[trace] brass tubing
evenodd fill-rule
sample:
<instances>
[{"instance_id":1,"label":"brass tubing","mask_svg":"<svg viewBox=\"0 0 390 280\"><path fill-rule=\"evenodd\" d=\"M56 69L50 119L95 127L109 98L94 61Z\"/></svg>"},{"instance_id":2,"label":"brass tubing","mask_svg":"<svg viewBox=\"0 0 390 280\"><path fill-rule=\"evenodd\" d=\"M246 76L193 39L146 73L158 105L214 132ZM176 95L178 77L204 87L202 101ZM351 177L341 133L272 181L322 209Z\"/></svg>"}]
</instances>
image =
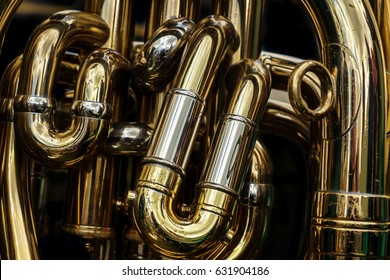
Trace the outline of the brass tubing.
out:
<instances>
[{"instance_id":1,"label":"brass tubing","mask_svg":"<svg viewBox=\"0 0 390 280\"><path fill-rule=\"evenodd\" d=\"M308 175L307 193L311 194L318 185L318 175L321 169L320 159L321 135L322 134L320 121L308 121L299 117L299 116L289 103L279 102L270 99L264 117L260 126L263 131L281 136L292 141L300 148L308 162L306 167L304 167ZM304 61L298 58L269 52L262 52L260 58L270 71L272 76L272 87L286 92L291 75L298 66ZM301 78L301 86L302 94L300 102L305 102L310 109L318 108L320 103L322 84L318 76L310 72L306 72ZM299 242L302 246L297 255L307 254L307 249L310 242L309 233L310 216L309 212L312 207L312 201L309 199L306 206L306 216L304 219L304 227L302 232L307 232L307 234L302 234L302 238Z\"/></svg>"},{"instance_id":2,"label":"brass tubing","mask_svg":"<svg viewBox=\"0 0 390 280\"><path fill-rule=\"evenodd\" d=\"M243 188L240 194L241 198L241 202L238 211L237 216L234 220L235 225L229 231L227 239L232 238L230 242L225 241L218 250L209 256L208 259L257 259L261 252L265 234L266 234L272 195L272 189L271 172L272 168L270 159L267 151L261 142L256 141L255 147L253 151L249 171Z\"/></svg>"},{"instance_id":3,"label":"brass tubing","mask_svg":"<svg viewBox=\"0 0 390 280\"><path fill-rule=\"evenodd\" d=\"M30 260L39 258L39 252L32 204L31 203L31 196L28 159L22 155L15 142L13 107L13 100L17 90L21 61L21 57L17 57L7 68L2 79L0 86L0 150L1 157L0 184L0 209L1 213L0 218L0 253L1 259Z\"/></svg>"},{"instance_id":4,"label":"brass tubing","mask_svg":"<svg viewBox=\"0 0 390 280\"><path fill-rule=\"evenodd\" d=\"M144 40L147 41L163 23L170 19L179 18L183 17L189 20L196 21L198 20L200 9L200 1L192 0L147 0L148 11L147 20L145 31L145 36Z\"/></svg>"},{"instance_id":5,"label":"brass tubing","mask_svg":"<svg viewBox=\"0 0 390 280\"><path fill-rule=\"evenodd\" d=\"M71 172L71 189L70 193L71 197L65 222L63 229L68 232L88 238L106 238L113 237L113 216L115 187L112 181L115 177L111 168L110 164L113 164L104 157L99 155L97 158L93 157L91 161ZM86 58L81 66L75 88L76 96L80 91L85 97L101 95L109 97L104 103L112 104L114 95L121 95L127 93L130 76L130 63L118 53L110 49L102 48L93 52Z\"/></svg>"},{"instance_id":6,"label":"brass tubing","mask_svg":"<svg viewBox=\"0 0 390 280\"><path fill-rule=\"evenodd\" d=\"M145 156L152 136L152 129L148 125L144 123L126 122L119 122L110 124L110 129L108 138L107 138L103 153L107 154L121 156Z\"/></svg>"},{"instance_id":7,"label":"brass tubing","mask_svg":"<svg viewBox=\"0 0 390 280\"><path fill-rule=\"evenodd\" d=\"M86 57L81 66L78 75L75 86L75 100L73 103L73 109L75 112L89 105L83 100L87 100L90 102L99 102L107 105L107 109L111 109L107 113L111 115L112 121L118 121L122 118L120 112L111 112L114 103L114 99L127 95L130 78L130 69L131 69L129 61L116 51L108 48L101 48L92 52ZM76 113L76 115L85 115L85 117L94 117L81 112L80 114ZM98 103L95 109L101 109ZM115 107L118 111L120 108Z\"/></svg>"},{"instance_id":8,"label":"brass tubing","mask_svg":"<svg viewBox=\"0 0 390 280\"><path fill-rule=\"evenodd\" d=\"M267 54L259 58L272 74L272 87L286 90L288 79L294 92L293 106L269 100L263 113L250 110L244 97L251 89L248 80L239 81L237 73L229 77L228 90L238 87L241 94L219 95L210 84L225 80L215 75L218 67L224 76L226 68L220 61L232 55L235 47L231 46L222 55L218 52L229 39L221 39L217 44L209 33L194 45L196 31L191 38L178 72L163 63L170 62L170 57L145 57L146 53L171 51L171 41L154 33L161 24L182 15L195 20L197 9L185 10L203 1L146 1L152 4L151 20L154 26L145 38L151 38L139 59L157 66L152 72L133 72L133 78L142 77L135 90L145 92L136 110L147 112L137 122L129 123L125 110L127 93L125 77L129 78L129 65L124 66L119 88L107 77L117 76L105 67L110 63L100 58L79 72L76 96L71 115L61 118L67 107L56 106L51 93L54 83L72 87L81 62L93 48L102 46L126 53L132 52L132 29L125 25L134 19L127 5L135 0L86 0L85 4L89 13L81 21L94 27L81 32L70 18L81 12L60 13L53 16L48 28L32 35L32 40L46 36L49 40L27 46L23 61L36 60L29 68L22 67L21 87L15 100L15 91L19 75L6 72L0 90L10 96L0 96L0 116L2 167L0 173L2 234L1 259L38 259L33 217L34 209L30 209L30 185L34 180L27 156L46 166L62 168L73 167L86 157L76 176L71 176L72 197L66 219L68 232L81 236L88 250L95 251L99 258L109 258L115 229L112 217L118 176L114 156L127 156L132 163L144 156L136 191L128 191L126 200L116 205L131 209L141 236L129 225L124 234L134 247L143 242L167 258L251 258L260 251L269 196L266 173L253 179L243 178L250 158L255 163L256 149L251 153L253 135L257 134L256 122L260 132L276 134L290 139L308 154L309 189L313 190L310 215L310 246L305 253L308 259L389 259L390 211L389 159L390 155L388 77L389 0L304 0L298 1L313 21L318 41L320 64L292 60ZM260 46L262 12L264 1L238 0L215 0L217 14L226 16L237 30L243 42L233 59L256 57ZM200 152L207 151L198 142L207 120L213 127L208 130L208 141L215 130L218 113L205 111L216 110L211 98L224 102L233 99L228 114L222 117L196 191L193 204L182 205L180 190L192 197L193 184L183 183L184 179L198 181L198 172L190 173L194 165L202 169L203 163L196 164L188 157L199 157ZM8 24L21 1L5 0L0 2L0 40L3 41ZM72 37L49 42L57 30L71 26L77 29L62 37ZM64 58L70 47L81 47L79 56L74 62ZM166 85L174 80L167 96L164 111L159 115ZM269 74L261 66L262 82L270 87ZM336 95L321 95L334 82ZM31 53L39 43L42 48L39 60ZM255 197L263 192L266 199L261 207ZM177 62L181 49L171 60ZM73 99L73 93L67 93L67 100ZM139 177L134 170L128 177ZM261 171L271 172L270 165ZM58 146L46 146L57 141ZM86 82L97 81L90 86ZM103 96L97 92L110 93Z\"/></svg>"},{"instance_id":9,"label":"brass tubing","mask_svg":"<svg viewBox=\"0 0 390 280\"><path fill-rule=\"evenodd\" d=\"M318 185L318 175L320 168L320 163L319 154L321 143L321 126L319 121L308 121L299 117L298 115L289 103L279 102L274 100L270 100L267 109L260 125L263 130L276 134L291 140L306 154L309 161L309 181L311 185ZM286 91L288 86L288 81L296 67L304 61L297 58L268 52L263 52L260 56L260 60L267 66L272 76L272 88ZM309 108L315 108L319 106L321 95L321 83L318 77L312 73L308 72L301 77L302 95L302 100L299 102L306 102Z\"/></svg>"},{"instance_id":10,"label":"brass tubing","mask_svg":"<svg viewBox=\"0 0 390 280\"><path fill-rule=\"evenodd\" d=\"M133 82L133 86L139 97L139 104L137 116L137 122L146 127L148 132L152 132L156 127L161 110L168 91L169 85L173 78L178 68L183 53L184 47L188 40L189 36L195 25L192 21L187 19L192 8L188 5L189 1L165 1L148 1L150 8L145 33L145 43L140 50L137 57L134 59L132 72ZM149 143L141 142L147 145L140 155L145 156L147 149ZM133 221L129 232L136 232ZM125 236L136 236L133 234L128 234ZM137 161L137 168L139 168L139 161ZM140 237L134 242L138 243ZM139 177L136 173L134 178ZM140 244L139 246L146 247Z\"/></svg>"},{"instance_id":11,"label":"brass tubing","mask_svg":"<svg viewBox=\"0 0 390 280\"><path fill-rule=\"evenodd\" d=\"M232 22L240 36L242 42L239 48L233 57L233 63L237 62L241 59L250 58L257 59L259 52L262 48L261 46L262 36L262 26L264 6L265 0L215 0L215 13L226 17Z\"/></svg>"},{"instance_id":12,"label":"brass tubing","mask_svg":"<svg viewBox=\"0 0 390 280\"><path fill-rule=\"evenodd\" d=\"M147 3L148 12L144 38L145 44L140 51L134 62L134 73L135 81L134 86L139 92L139 100L140 108L137 121L148 124L151 128L155 127L166 93L169 89L169 84L178 67L184 46L194 26L193 19L200 7L200 2L191 0L149 0ZM147 69L143 66L146 61ZM165 71L158 71L163 68Z\"/></svg>"},{"instance_id":13,"label":"brass tubing","mask_svg":"<svg viewBox=\"0 0 390 280\"><path fill-rule=\"evenodd\" d=\"M76 170L70 172L70 177L68 193L70 196L67 209L65 216L65 222L61 230L81 237L87 239L107 239L114 238L116 233L114 222L114 212L115 206L113 202L115 199L116 184L114 184L116 176L112 169L112 160L107 160L104 156L100 156L91 160L84 164Z\"/></svg>"},{"instance_id":14,"label":"brass tubing","mask_svg":"<svg viewBox=\"0 0 390 280\"><path fill-rule=\"evenodd\" d=\"M222 17L211 16L204 19L197 24L187 45L176 77L171 86L172 90L167 97L148 151L141 167L141 172L136 187L137 197L133 212L134 219L142 237L153 248L162 254L172 257L182 257L195 252L210 244L218 235L216 231L221 231L220 224L224 219L207 211L200 210L187 220L180 219L173 209L173 200L181 182L203 110L204 100L208 94L215 72L225 55L230 55L237 47L237 35L231 23ZM199 202L203 199L210 199L200 195Z\"/></svg>"},{"instance_id":15,"label":"brass tubing","mask_svg":"<svg viewBox=\"0 0 390 280\"><path fill-rule=\"evenodd\" d=\"M164 89L169 82L173 77L178 67L184 47L195 24L191 21L182 17L168 20L159 27L145 43L132 65L132 74L135 87L146 94L150 92L157 91Z\"/></svg>"},{"instance_id":16,"label":"brass tubing","mask_svg":"<svg viewBox=\"0 0 390 280\"><path fill-rule=\"evenodd\" d=\"M18 94L15 100L15 124L18 128L16 132L18 141L25 152L36 161L41 164L53 167L67 167L77 164L88 155L95 153L98 146L102 144L108 132L108 122L111 112L110 104L105 103L107 96L75 96L74 111L75 115L70 126L67 131L58 131L52 124L52 114L55 109L55 101L51 96L51 92L55 79L60 60L66 49L72 45L76 45L91 48L101 45L107 39L109 30L104 22L100 17L77 11L64 11L53 15L39 26L31 36L26 47L22 62Z\"/></svg>"},{"instance_id":17,"label":"brass tubing","mask_svg":"<svg viewBox=\"0 0 390 280\"><path fill-rule=\"evenodd\" d=\"M387 247L389 231L389 184L385 184L386 120L386 90L383 53L378 31L367 1L322 1L302 0L301 3L313 21L317 36L321 60L333 76L336 83L336 105L332 113L321 122L321 132L319 156L321 167L317 176L318 186L313 198L313 207L311 221L311 258L319 259L370 258L384 258L388 256Z\"/></svg>"},{"instance_id":18,"label":"brass tubing","mask_svg":"<svg viewBox=\"0 0 390 280\"><path fill-rule=\"evenodd\" d=\"M172 83L171 88L177 88L191 91L197 93L201 93L202 98L206 99L212 84L214 75L220 63L226 55L233 55L239 44L239 39L235 30L230 21L221 16L210 16L205 18L196 25L196 31L194 30L191 35L190 40L187 44L180 65L180 67ZM193 77L195 74L198 78Z\"/></svg>"},{"instance_id":19,"label":"brass tubing","mask_svg":"<svg viewBox=\"0 0 390 280\"><path fill-rule=\"evenodd\" d=\"M369 0L379 29L381 41L383 46L386 72L388 74L390 71L390 57L389 53L390 45L390 4L388 0Z\"/></svg>"},{"instance_id":20,"label":"brass tubing","mask_svg":"<svg viewBox=\"0 0 390 280\"><path fill-rule=\"evenodd\" d=\"M386 159L385 161L387 173L386 174L386 184L388 185L390 182L390 165L389 161L390 157L390 97L389 93L390 85L390 2L387 0L370 0L371 5L378 25L381 40L384 52L385 65L386 75L387 97L387 123L386 146L388 150L386 154Z\"/></svg>"},{"instance_id":21,"label":"brass tubing","mask_svg":"<svg viewBox=\"0 0 390 280\"><path fill-rule=\"evenodd\" d=\"M288 94L287 90L289 78L294 70L300 63L304 62L304 60L294 57L284 55L276 53L262 51L259 58L267 67L271 73L272 77L272 88L284 91L286 91L286 95ZM303 98L311 109L318 106L320 100L321 94L321 82L317 76L310 72L307 72L302 78L302 92Z\"/></svg>"},{"instance_id":22,"label":"brass tubing","mask_svg":"<svg viewBox=\"0 0 390 280\"><path fill-rule=\"evenodd\" d=\"M166 95L166 90L178 68L179 64L185 45L188 40L190 34L194 27L194 23L184 18L173 18L163 23L147 41L132 64L132 69L133 85L140 97L140 110L138 122L146 124L153 129L156 124L162 104Z\"/></svg>"},{"instance_id":23,"label":"brass tubing","mask_svg":"<svg viewBox=\"0 0 390 280\"><path fill-rule=\"evenodd\" d=\"M182 17L169 19L162 24L145 43L132 63L132 85L139 97L138 123L123 123L113 127L107 140L111 147L115 146L115 154L145 156L149 145L152 132L155 128L163 102L166 96L166 90L178 67L185 45L194 26L193 22ZM127 230L126 237L135 237L137 232L133 223L131 223L131 227ZM134 240L130 240L131 248L141 240L139 237ZM119 137L114 138L118 133L115 128L127 133ZM135 253L130 251L129 255L134 258ZM138 244L142 247L147 251L145 244ZM132 136L131 140L127 135ZM137 177L136 173L133 178Z\"/></svg>"},{"instance_id":24,"label":"brass tubing","mask_svg":"<svg viewBox=\"0 0 390 280\"><path fill-rule=\"evenodd\" d=\"M35 97L46 97L50 98L55 75L57 68L66 49L72 46L80 46L86 48L96 48L103 44L108 38L109 30L106 24L100 17L83 12L75 11L70 10L59 12L51 16L36 28L27 43L23 57L21 73L21 83L18 91L19 95L26 93ZM41 66L40 71L30 71L32 68ZM42 58L46 62L43 66L38 63ZM42 77L47 77L47 79L39 79Z\"/></svg>"},{"instance_id":25,"label":"brass tubing","mask_svg":"<svg viewBox=\"0 0 390 280\"><path fill-rule=\"evenodd\" d=\"M134 1L130 0L94 0L84 2L86 12L100 15L110 29L109 37L102 47L88 55L79 71L76 89L82 93L93 95L99 92L110 98L106 102L111 105L113 110L108 134L104 144L96 157L91 157L84 164L77 168L69 171L68 205L64 222L62 229L66 232L81 237L89 258L94 259L100 259L115 258L117 231L115 223L115 207L114 202L121 175L120 167L122 158L113 156L119 152L109 153L117 148L115 140L120 142L126 139L123 135L117 135L124 130L114 131L118 138L111 142L110 136L114 129L121 127L125 117L127 107L129 86L131 76L129 59L131 52L131 44L127 44L133 40L133 35L135 24L133 7ZM134 147L135 135L131 134L133 144L121 145L120 148L127 147ZM130 133L136 131L132 128ZM133 125L136 129L140 127Z\"/></svg>"},{"instance_id":26,"label":"brass tubing","mask_svg":"<svg viewBox=\"0 0 390 280\"><path fill-rule=\"evenodd\" d=\"M262 31L262 26L264 6L264 0L216 0L214 4L214 12L227 18L231 21L238 33L240 38L240 44L237 51L233 55L230 61L226 61L224 68L228 69L230 65L238 62L243 59L250 58L256 60L261 49ZM205 137L202 149L209 149L210 141L215 132L217 122L221 115L226 111L226 107L230 98L227 94L224 83L226 75L226 71L224 69L219 72L214 86L215 88L213 98L208 102L207 113L207 137Z\"/></svg>"},{"instance_id":27,"label":"brass tubing","mask_svg":"<svg viewBox=\"0 0 390 280\"><path fill-rule=\"evenodd\" d=\"M135 25L134 6L134 0L86 0L84 3L84 9L86 12L98 14L102 17L110 28L110 33L109 37L103 46L103 47L112 49L118 52L126 58L130 60L132 50L132 46L129 42L133 41Z\"/></svg>"},{"instance_id":28,"label":"brass tubing","mask_svg":"<svg viewBox=\"0 0 390 280\"><path fill-rule=\"evenodd\" d=\"M257 133L256 124L262 116L269 93L269 76L264 75L266 70L261 64L248 60L236 66L235 73L242 75L231 75L236 79L231 90L235 92L227 114L219 123L218 128L199 182L197 186L194 201L190 215L187 219L180 219L172 212L171 199L174 199L181 178L174 178L171 171L171 177L166 177L165 185L170 187L166 189L152 179L159 175L155 173L160 167L168 175L168 169L158 166L155 160L155 166L148 165L151 170L149 177L144 181L140 181L138 186L143 188L142 192L138 192L137 205L143 205L142 201L148 197L160 198L158 206L153 210L149 209L152 205L145 206L141 212L145 215L142 220L143 224L149 223L147 232L144 224L140 234L145 234L153 230L152 236L160 236L158 244L152 246L162 254L172 257L197 256L207 254L215 249L215 242L219 243L222 237L226 235L227 228L234 212L244 180ZM157 233L148 216L158 219L159 231ZM134 209L136 214L137 206ZM162 214L159 209L163 209Z\"/></svg>"},{"instance_id":29,"label":"brass tubing","mask_svg":"<svg viewBox=\"0 0 390 280\"><path fill-rule=\"evenodd\" d=\"M309 160L309 181L311 185L317 186L319 180L318 175L320 168L320 163L319 154L321 143L322 128L320 121L308 121L299 117L295 110L292 108L291 104L270 100L268 106L261 124L261 128L265 131L271 132L293 141L300 149L306 153ZM296 67L304 61L294 57L277 54L276 53L262 52L259 59L267 66L272 76L272 88L287 91L289 79ZM315 108L319 106L321 98L321 82L317 76L308 71L305 75L301 76L301 87L302 94L300 102L305 102L309 108Z\"/></svg>"}]
</instances>

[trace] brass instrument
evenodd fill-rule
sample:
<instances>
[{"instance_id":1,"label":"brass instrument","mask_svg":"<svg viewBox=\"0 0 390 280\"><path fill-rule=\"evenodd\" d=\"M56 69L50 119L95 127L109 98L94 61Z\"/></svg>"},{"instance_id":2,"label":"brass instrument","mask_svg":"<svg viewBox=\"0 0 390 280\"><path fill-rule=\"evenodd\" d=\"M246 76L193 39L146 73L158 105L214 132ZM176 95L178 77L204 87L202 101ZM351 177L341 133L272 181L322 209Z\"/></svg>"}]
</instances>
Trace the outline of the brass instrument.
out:
<instances>
[{"instance_id":1,"label":"brass instrument","mask_svg":"<svg viewBox=\"0 0 390 280\"><path fill-rule=\"evenodd\" d=\"M39 22L30 35L22 53L10 62L2 74L0 90L1 167L0 174L0 258L5 259L262 259L382 259L390 259L390 134L389 71L390 1L356 0L310 0L288 1L304 14L316 40L317 57L302 58L265 49L264 32L273 29L266 22L268 1L246 0L211 1L168 0L84 0L83 6L58 11ZM6 0L0 2L0 50L8 41L7 32L16 15L28 1ZM303 180L291 182L299 200L295 201L288 186L277 176L285 166L296 171ZM269 252L279 235L290 244L279 242L284 248Z\"/></svg>"}]
</instances>

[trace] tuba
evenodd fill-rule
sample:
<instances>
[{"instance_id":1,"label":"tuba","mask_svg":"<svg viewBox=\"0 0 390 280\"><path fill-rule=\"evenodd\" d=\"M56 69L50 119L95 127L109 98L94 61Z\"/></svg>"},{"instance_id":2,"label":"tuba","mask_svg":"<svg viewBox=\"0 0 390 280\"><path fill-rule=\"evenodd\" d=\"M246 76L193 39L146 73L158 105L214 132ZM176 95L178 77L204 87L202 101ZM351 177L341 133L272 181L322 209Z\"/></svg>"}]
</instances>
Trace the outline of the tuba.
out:
<instances>
[{"instance_id":1,"label":"tuba","mask_svg":"<svg viewBox=\"0 0 390 280\"><path fill-rule=\"evenodd\" d=\"M390 1L323 0L278 1L287 2L299 12L313 39L312 53L290 54L271 49L267 36L276 30L267 16L276 2L257 0L202 1L188 0L87 0L65 7L49 6L57 10L39 19L18 54L1 53L0 120L1 165L0 174L0 259L211 259L390 259L390 107L388 94L389 76ZM0 51L11 43L12 27L22 13L37 5L29 1L3 0L0 4Z\"/></svg>"}]
</instances>

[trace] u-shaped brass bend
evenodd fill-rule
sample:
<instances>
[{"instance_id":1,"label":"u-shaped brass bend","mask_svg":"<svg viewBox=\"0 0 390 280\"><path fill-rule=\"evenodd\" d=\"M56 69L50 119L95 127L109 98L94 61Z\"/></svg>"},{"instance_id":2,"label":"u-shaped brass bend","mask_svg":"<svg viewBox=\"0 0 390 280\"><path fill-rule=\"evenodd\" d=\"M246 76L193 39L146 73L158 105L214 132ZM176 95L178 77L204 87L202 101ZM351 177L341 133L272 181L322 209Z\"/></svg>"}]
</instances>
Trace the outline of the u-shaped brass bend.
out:
<instances>
[{"instance_id":1,"label":"u-shaped brass bend","mask_svg":"<svg viewBox=\"0 0 390 280\"><path fill-rule=\"evenodd\" d=\"M57 168L73 166L87 156L93 154L99 144L103 144L107 136L111 109L111 105L106 103L106 91L100 90L96 96L87 92L75 96L76 101L73 107L73 116L71 125L65 132L56 128L53 121L53 112L56 106L55 100L51 97L53 88L61 59L68 47L75 46L90 49L102 45L108 38L109 30L106 24L99 16L77 11L63 11L53 15L41 24L32 34L26 46L22 62L18 94L15 99L15 122L17 139L25 152L40 164Z\"/></svg>"},{"instance_id":2,"label":"u-shaped brass bend","mask_svg":"<svg viewBox=\"0 0 390 280\"><path fill-rule=\"evenodd\" d=\"M248 163L255 141L258 121L263 112L269 92L269 75L265 67L250 60L238 65L234 77L238 77L234 86L234 94L227 114L219 123L218 129L204 167L189 216L183 219L174 211L174 200L183 177L189 155L203 111L205 91L209 88L209 79L222 57L236 39L235 31L230 22L222 18L208 17L197 25L185 51L178 75L167 98L148 151L141 168L141 172L136 187L137 195L133 213L140 234L159 253L175 258L182 258L201 254L211 249L215 241L219 242L225 236L238 199L243 180L241 177L249 167L241 162Z\"/></svg>"},{"instance_id":3,"label":"u-shaped brass bend","mask_svg":"<svg viewBox=\"0 0 390 280\"><path fill-rule=\"evenodd\" d=\"M326 0L322 1L302 0L301 4L313 20L318 40L321 61L327 68L334 78L336 91L336 101L334 109L321 122L322 135L320 140L319 159L321 167L317 175L318 186L314 194L311 222L311 258L383 258L388 256L389 218L390 185L385 183L385 154L388 149L386 145L386 86L385 82L383 53L376 24L367 1Z\"/></svg>"}]
</instances>

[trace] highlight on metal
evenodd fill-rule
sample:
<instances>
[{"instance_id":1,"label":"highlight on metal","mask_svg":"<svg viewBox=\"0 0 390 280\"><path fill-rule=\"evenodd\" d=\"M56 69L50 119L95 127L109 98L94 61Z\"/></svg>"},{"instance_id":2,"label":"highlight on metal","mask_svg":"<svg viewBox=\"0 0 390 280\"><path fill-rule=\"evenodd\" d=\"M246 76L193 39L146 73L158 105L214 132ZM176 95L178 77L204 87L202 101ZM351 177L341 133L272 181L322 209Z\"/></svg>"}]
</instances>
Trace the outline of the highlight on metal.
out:
<instances>
[{"instance_id":1,"label":"highlight on metal","mask_svg":"<svg viewBox=\"0 0 390 280\"><path fill-rule=\"evenodd\" d=\"M390 45L390 1L322 0L305 0L293 1L311 26L317 47L317 57L303 58L265 50L263 43L264 32L273 28L263 23L267 13L267 0L217 0L209 2L189 0L147 0L85 0L82 8L57 11L37 24L19 55L14 57L1 74L0 93L0 259L261 259L268 258L317 259L390 259L390 105L389 101ZM8 39L9 28L23 4L21 0L5 0L0 3L0 51ZM303 181L289 180L291 170L297 170ZM275 97L276 92L283 94L282 101Z\"/></svg>"}]
</instances>

